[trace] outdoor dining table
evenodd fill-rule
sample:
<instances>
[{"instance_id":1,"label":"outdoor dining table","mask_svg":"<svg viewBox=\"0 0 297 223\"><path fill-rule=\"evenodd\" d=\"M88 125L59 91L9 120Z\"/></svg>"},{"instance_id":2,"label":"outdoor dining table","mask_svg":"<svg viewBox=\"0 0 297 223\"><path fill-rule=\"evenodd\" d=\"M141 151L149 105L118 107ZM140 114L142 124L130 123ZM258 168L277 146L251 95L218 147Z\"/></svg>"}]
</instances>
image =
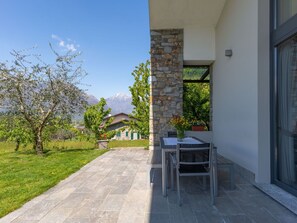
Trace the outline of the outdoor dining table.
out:
<instances>
[{"instance_id":1,"label":"outdoor dining table","mask_svg":"<svg viewBox=\"0 0 297 223\"><path fill-rule=\"evenodd\" d=\"M168 154L171 153L175 153L176 151L177 143L182 144L193 144L191 145L207 143L206 142L202 140L195 137L187 137L182 140L183 141L178 141L176 137L161 137L160 140L161 144L162 158L162 192L163 196L167 196L167 172L166 163L168 159ZM217 151L216 147L214 147L213 152L213 162L214 190L214 194L217 195Z\"/></svg>"}]
</instances>

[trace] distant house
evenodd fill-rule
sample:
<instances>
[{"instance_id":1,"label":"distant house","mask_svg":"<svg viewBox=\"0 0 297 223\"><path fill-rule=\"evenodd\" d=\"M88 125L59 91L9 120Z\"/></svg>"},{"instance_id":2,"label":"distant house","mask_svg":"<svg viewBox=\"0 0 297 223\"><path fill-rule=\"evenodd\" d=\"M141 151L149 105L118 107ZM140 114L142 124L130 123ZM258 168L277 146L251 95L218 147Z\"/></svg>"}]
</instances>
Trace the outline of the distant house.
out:
<instances>
[{"instance_id":1,"label":"distant house","mask_svg":"<svg viewBox=\"0 0 297 223\"><path fill-rule=\"evenodd\" d=\"M116 135L111 139L122 140L132 140L141 139L141 137L140 133L133 131L129 130L128 125L124 122L126 122L132 119L126 114L124 113L120 113L115 115L107 117L106 119L113 118L115 118L114 119L107 129L109 131L114 130L116 131Z\"/></svg>"}]
</instances>

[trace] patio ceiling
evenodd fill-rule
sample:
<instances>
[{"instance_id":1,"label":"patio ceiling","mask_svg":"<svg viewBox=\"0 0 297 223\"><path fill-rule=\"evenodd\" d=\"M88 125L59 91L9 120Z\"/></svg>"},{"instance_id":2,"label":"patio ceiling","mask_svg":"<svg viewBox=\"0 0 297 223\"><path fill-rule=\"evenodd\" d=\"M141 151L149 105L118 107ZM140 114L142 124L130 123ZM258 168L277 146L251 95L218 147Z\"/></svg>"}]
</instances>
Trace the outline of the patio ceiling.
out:
<instances>
[{"instance_id":1,"label":"patio ceiling","mask_svg":"<svg viewBox=\"0 0 297 223\"><path fill-rule=\"evenodd\" d=\"M150 29L164 29L183 28L188 25L194 25L204 27L215 27L220 17L222 11L227 0L149 0L150 16Z\"/></svg>"}]
</instances>

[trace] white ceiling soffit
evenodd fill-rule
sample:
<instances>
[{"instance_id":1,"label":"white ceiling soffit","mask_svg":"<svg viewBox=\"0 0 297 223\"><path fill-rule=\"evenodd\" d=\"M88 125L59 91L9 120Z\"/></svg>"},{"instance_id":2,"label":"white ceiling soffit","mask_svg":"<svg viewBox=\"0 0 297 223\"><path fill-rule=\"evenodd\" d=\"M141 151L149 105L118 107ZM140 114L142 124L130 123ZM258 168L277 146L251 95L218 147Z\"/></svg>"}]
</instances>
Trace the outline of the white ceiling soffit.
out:
<instances>
[{"instance_id":1,"label":"white ceiling soffit","mask_svg":"<svg viewBox=\"0 0 297 223\"><path fill-rule=\"evenodd\" d=\"M188 25L195 25L211 27L215 27L218 21L226 1L227 0L149 0L150 16L150 29L164 29L179 28L183 28Z\"/></svg>"}]
</instances>

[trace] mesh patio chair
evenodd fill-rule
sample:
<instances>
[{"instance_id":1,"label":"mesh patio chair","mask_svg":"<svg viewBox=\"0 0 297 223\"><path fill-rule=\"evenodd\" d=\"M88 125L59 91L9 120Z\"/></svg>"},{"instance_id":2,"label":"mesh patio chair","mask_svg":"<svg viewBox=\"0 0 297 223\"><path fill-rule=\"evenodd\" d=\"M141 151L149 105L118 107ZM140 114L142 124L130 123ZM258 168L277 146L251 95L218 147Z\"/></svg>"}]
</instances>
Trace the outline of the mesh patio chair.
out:
<instances>
[{"instance_id":1,"label":"mesh patio chair","mask_svg":"<svg viewBox=\"0 0 297 223\"><path fill-rule=\"evenodd\" d=\"M177 132L173 131L168 131L167 134L168 137L177 137Z\"/></svg>"},{"instance_id":2,"label":"mesh patio chair","mask_svg":"<svg viewBox=\"0 0 297 223\"><path fill-rule=\"evenodd\" d=\"M173 190L173 168L174 168L172 163L170 159L169 160L168 162L170 163L167 163L167 177L168 175L169 177L169 172L171 172L170 182L170 186ZM167 133L167 137L171 138L173 137L177 137L177 132L175 131L168 131ZM168 181L168 176L167 178L167 185L169 185Z\"/></svg>"},{"instance_id":3,"label":"mesh patio chair","mask_svg":"<svg viewBox=\"0 0 297 223\"><path fill-rule=\"evenodd\" d=\"M212 153L213 147L213 143L206 143L202 144L195 145L185 144L177 144L177 150L175 155L171 154L170 157L172 163L176 169L176 179L178 198L178 202L181 206L180 185L180 177L201 176L206 177L204 176L209 176L210 180L210 186L211 204L214 204L214 187Z\"/></svg>"}]
</instances>

